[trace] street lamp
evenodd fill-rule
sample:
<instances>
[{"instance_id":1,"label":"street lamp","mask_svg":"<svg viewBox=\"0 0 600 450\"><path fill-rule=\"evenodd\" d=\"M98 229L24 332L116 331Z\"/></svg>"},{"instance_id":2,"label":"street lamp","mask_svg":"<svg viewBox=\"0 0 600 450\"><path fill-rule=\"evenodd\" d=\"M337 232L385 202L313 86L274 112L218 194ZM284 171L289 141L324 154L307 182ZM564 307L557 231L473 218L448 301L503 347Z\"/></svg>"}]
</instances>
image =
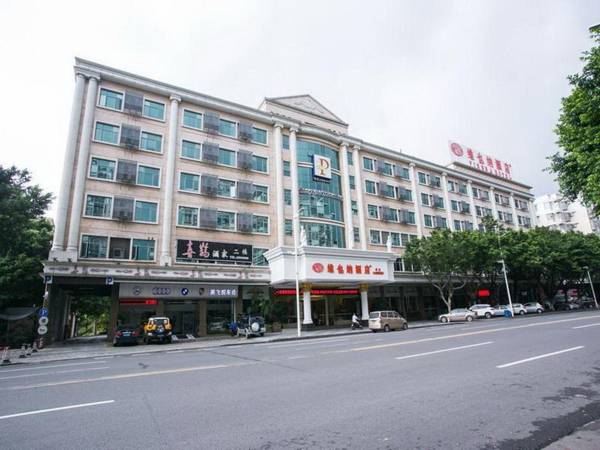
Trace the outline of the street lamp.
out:
<instances>
[{"instance_id":1,"label":"street lamp","mask_svg":"<svg viewBox=\"0 0 600 450\"><path fill-rule=\"evenodd\" d=\"M497 261L497 262L502 264L502 268L508 297L510 310L511 314L511 317L514 317L514 311L513 309L511 296L507 275L505 262L503 257L501 260Z\"/></svg>"},{"instance_id":2,"label":"street lamp","mask_svg":"<svg viewBox=\"0 0 600 450\"><path fill-rule=\"evenodd\" d=\"M592 280L588 266L584 266L583 269L586 270L589 282L591 287L592 293L594 300L596 308L596 309L600 309L598 304L594 288Z\"/></svg>"},{"instance_id":3,"label":"street lamp","mask_svg":"<svg viewBox=\"0 0 600 450\"><path fill-rule=\"evenodd\" d=\"M298 236L295 232L294 239L294 245L295 267L295 277L296 299L297 325L297 336L301 338L300 304L299 279L298 255L299 249L299 244L306 244L298 241L306 241L301 237L304 230L302 229L301 236ZM293 217L293 221L299 220L300 214L304 211L304 207L301 207Z\"/></svg>"}]
</instances>

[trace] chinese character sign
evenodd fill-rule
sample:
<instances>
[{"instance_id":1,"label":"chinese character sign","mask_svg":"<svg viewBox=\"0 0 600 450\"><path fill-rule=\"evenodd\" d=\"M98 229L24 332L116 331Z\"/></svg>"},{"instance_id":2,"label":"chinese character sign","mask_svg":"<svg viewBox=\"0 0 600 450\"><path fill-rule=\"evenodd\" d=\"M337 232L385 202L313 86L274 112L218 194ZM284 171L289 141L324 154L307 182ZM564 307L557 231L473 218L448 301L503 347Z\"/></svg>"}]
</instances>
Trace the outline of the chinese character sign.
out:
<instances>
[{"instance_id":1,"label":"chinese character sign","mask_svg":"<svg viewBox=\"0 0 600 450\"><path fill-rule=\"evenodd\" d=\"M489 155L483 154L472 149L461 145L455 142L449 142L451 158L454 161L472 168L504 179L512 180L512 165Z\"/></svg>"},{"instance_id":2,"label":"chinese character sign","mask_svg":"<svg viewBox=\"0 0 600 450\"><path fill-rule=\"evenodd\" d=\"M191 262L196 263L206 261L223 261L236 262L250 264L252 261L252 246L244 244L235 244L206 241L186 240L177 240L177 262Z\"/></svg>"}]
</instances>

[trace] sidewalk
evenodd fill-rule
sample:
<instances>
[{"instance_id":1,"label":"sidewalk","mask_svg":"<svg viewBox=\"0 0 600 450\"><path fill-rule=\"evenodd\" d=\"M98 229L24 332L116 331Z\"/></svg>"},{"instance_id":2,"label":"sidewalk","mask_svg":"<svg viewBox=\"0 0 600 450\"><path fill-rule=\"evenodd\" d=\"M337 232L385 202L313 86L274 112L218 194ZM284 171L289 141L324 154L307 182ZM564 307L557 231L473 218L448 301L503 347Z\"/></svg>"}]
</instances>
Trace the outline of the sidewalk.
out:
<instances>
[{"instance_id":1,"label":"sidewalk","mask_svg":"<svg viewBox=\"0 0 600 450\"><path fill-rule=\"evenodd\" d=\"M360 330L351 330L347 327L334 329L322 329L303 331L299 339L296 328L287 328L277 333L268 333L263 337L258 337L249 339L224 336L214 336L192 339L179 340L167 345L141 345L121 347L113 347L111 343L107 342L105 336L75 338L71 340L53 344L25 358L19 358L20 350L15 348L10 351L10 357L11 365L18 364L32 364L46 362L90 358L108 357L171 351L176 349L181 350L199 349L289 341L322 338L371 333L367 327ZM442 324L436 321L417 321L409 323L409 329L445 326L451 326L459 323ZM0 364L0 367L8 365Z\"/></svg>"},{"instance_id":2,"label":"sidewalk","mask_svg":"<svg viewBox=\"0 0 600 450\"><path fill-rule=\"evenodd\" d=\"M546 447L544 447L544 450L596 450L599 448L600 438L600 420L598 421L590 422L571 434L562 438Z\"/></svg>"}]
</instances>

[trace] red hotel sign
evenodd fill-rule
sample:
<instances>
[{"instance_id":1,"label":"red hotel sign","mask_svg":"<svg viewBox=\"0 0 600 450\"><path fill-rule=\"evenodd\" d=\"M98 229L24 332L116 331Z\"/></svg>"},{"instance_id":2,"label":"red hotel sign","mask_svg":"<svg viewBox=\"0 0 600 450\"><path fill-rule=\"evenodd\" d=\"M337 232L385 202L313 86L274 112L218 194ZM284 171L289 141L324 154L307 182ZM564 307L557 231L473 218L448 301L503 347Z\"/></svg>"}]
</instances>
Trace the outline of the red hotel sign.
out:
<instances>
[{"instance_id":1,"label":"red hotel sign","mask_svg":"<svg viewBox=\"0 0 600 450\"><path fill-rule=\"evenodd\" d=\"M463 146L455 142L449 142L452 160L463 164L472 168L492 175L510 180L512 179L512 165L491 156L476 152L470 148Z\"/></svg>"},{"instance_id":2,"label":"red hotel sign","mask_svg":"<svg viewBox=\"0 0 600 450\"><path fill-rule=\"evenodd\" d=\"M360 274L371 275L384 275L383 270L379 267L375 267L370 264L334 264L330 263L325 265L319 262L312 264L312 271L316 273L321 273L325 271L331 274L355 274L362 275Z\"/></svg>"},{"instance_id":3,"label":"red hotel sign","mask_svg":"<svg viewBox=\"0 0 600 450\"><path fill-rule=\"evenodd\" d=\"M359 293L358 289L311 289L311 295L358 295ZM296 289L279 289L274 291L275 296L296 295Z\"/></svg>"}]
</instances>

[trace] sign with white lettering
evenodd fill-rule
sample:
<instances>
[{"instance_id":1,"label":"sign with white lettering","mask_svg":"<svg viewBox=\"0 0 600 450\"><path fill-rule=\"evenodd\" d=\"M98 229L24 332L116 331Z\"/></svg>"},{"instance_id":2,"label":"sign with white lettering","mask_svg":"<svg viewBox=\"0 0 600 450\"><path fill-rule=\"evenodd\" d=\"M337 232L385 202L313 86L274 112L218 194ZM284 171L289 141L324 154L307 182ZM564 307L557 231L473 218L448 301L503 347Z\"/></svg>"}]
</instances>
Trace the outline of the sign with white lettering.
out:
<instances>
[{"instance_id":1,"label":"sign with white lettering","mask_svg":"<svg viewBox=\"0 0 600 450\"><path fill-rule=\"evenodd\" d=\"M159 284L145 283L120 283L119 292L119 297L127 299L149 299L164 298L175 299L179 298L194 299L203 299L236 298L238 295L238 285L200 285L176 283L163 283Z\"/></svg>"},{"instance_id":2,"label":"sign with white lettering","mask_svg":"<svg viewBox=\"0 0 600 450\"><path fill-rule=\"evenodd\" d=\"M177 240L177 262L201 263L202 262L217 262L222 261L252 264L252 246L244 244L224 243L207 241L185 240Z\"/></svg>"},{"instance_id":3,"label":"sign with white lettering","mask_svg":"<svg viewBox=\"0 0 600 450\"><path fill-rule=\"evenodd\" d=\"M321 155L313 154L313 177L322 180L330 181L332 177L331 174L331 162L330 158Z\"/></svg>"},{"instance_id":4,"label":"sign with white lettering","mask_svg":"<svg viewBox=\"0 0 600 450\"><path fill-rule=\"evenodd\" d=\"M477 152L470 148L454 142L449 142L449 147L452 161L465 165L479 171L487 173L491 175L510 180L512 179L512 165L491 156Z\"/></svg>"}]
</instances>

